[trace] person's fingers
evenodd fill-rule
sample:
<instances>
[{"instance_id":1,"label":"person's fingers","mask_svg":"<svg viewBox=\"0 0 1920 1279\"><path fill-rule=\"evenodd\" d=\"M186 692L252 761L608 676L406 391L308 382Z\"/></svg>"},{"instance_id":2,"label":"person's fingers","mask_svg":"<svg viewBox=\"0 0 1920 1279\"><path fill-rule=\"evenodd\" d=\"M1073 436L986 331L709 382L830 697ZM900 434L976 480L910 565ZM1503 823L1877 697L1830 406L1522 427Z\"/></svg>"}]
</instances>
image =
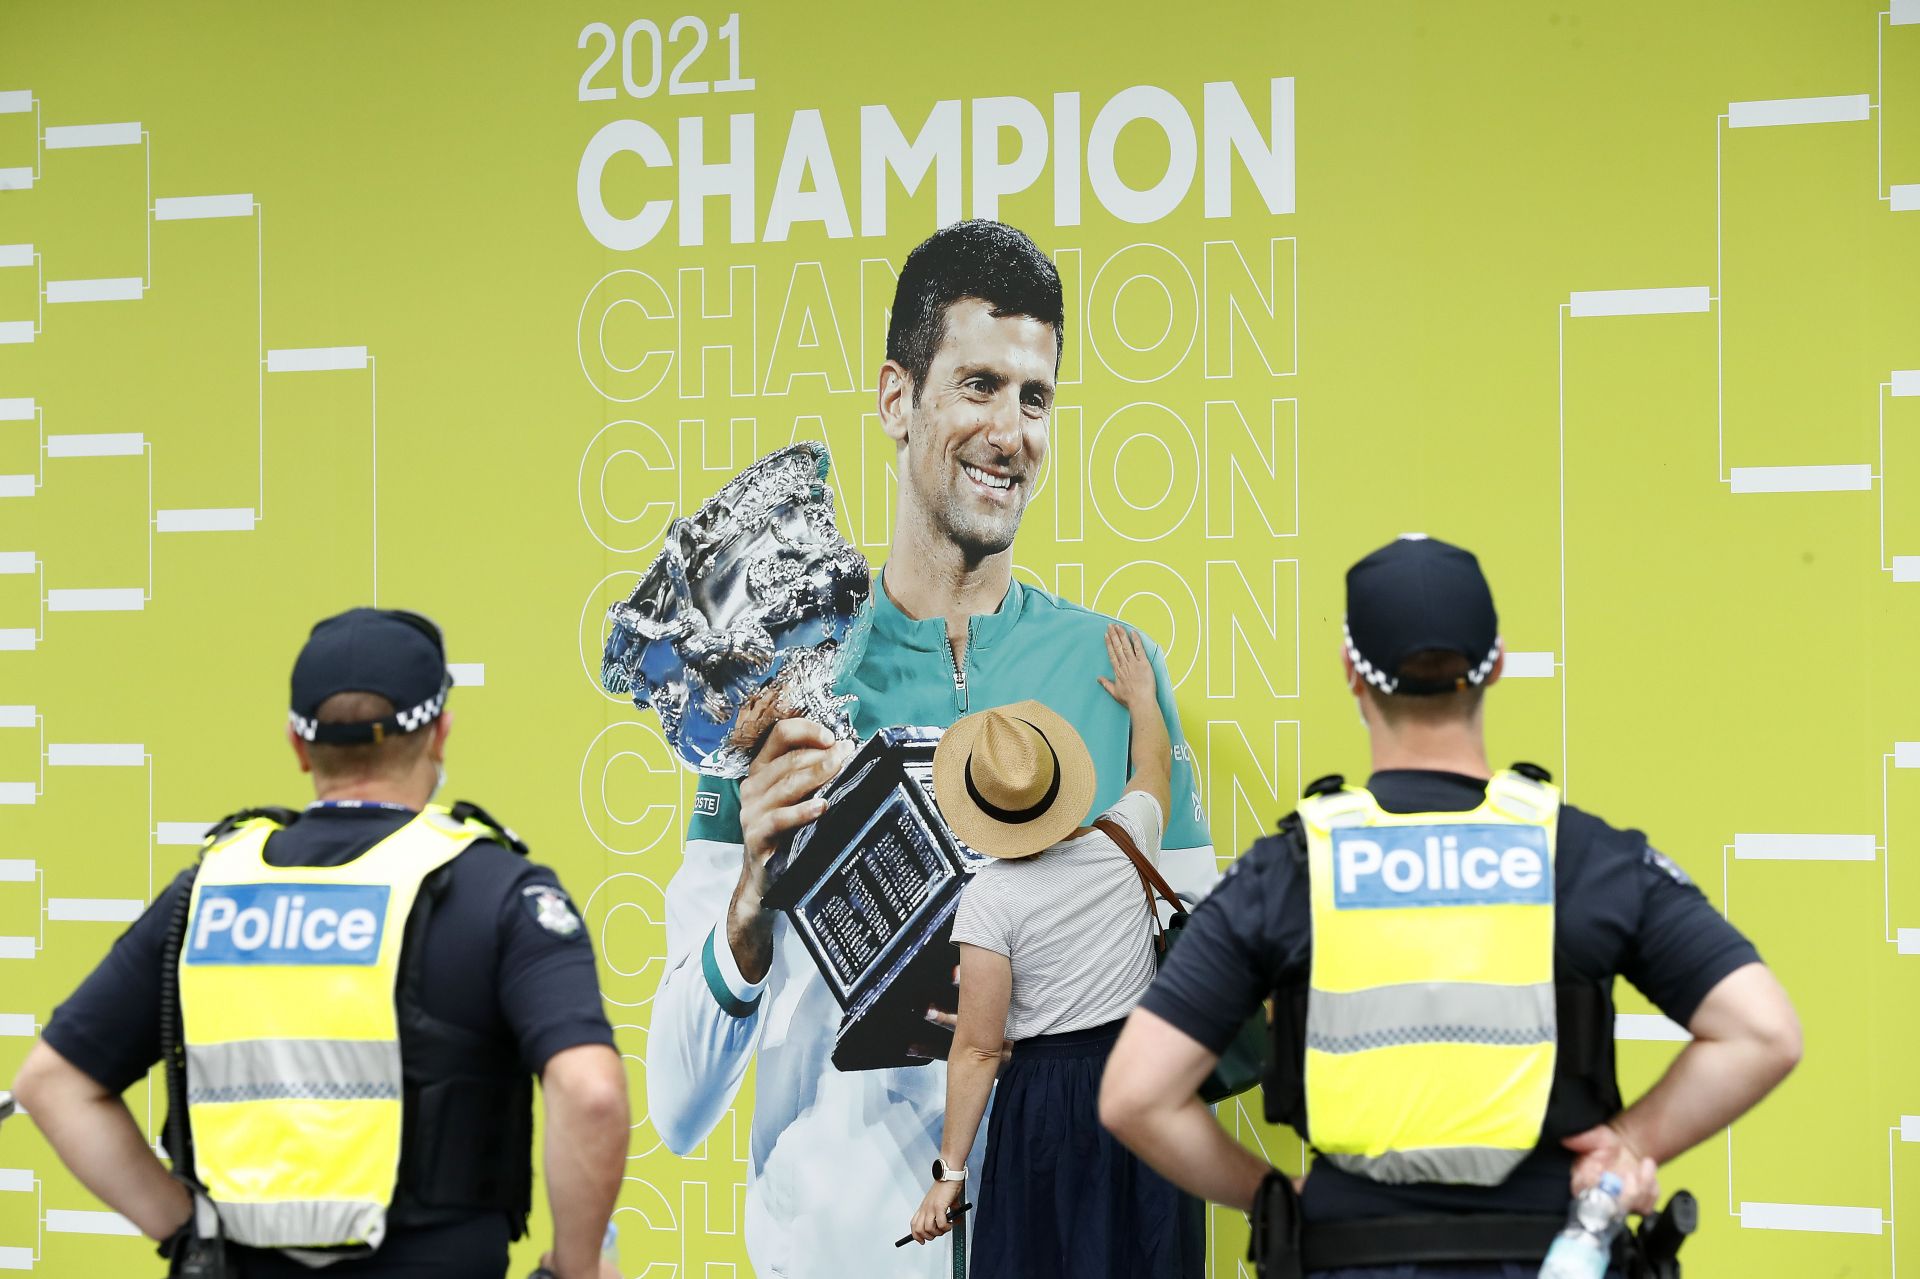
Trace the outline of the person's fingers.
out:
<instances>
[{"instance_id":1,"label":"person's fingers","mask_svg":"<svg viewBox=\"0 0 1920 1279\"><path fill-rule=\"evenodd\" d=\"M937 1006L930 1006L925 1013L925 1019L930 1023L944 1027L950 1030L957 1028L957 1015L942 1009Z\"/></svg>"},{"instance_id":2,"label":"person's fingers","mask_svg":"<svg viewBox=\"0 0 1920 1279\"><path fill-rule=\"evenodd\" d=\"M1117 685L1111 680L1104 676L1097 676L1098 683L1109 695L1118 698L1119 692Z\"/></svg>"},{"instance_id":3,"label":"person's fingers","mask_svg":"<svg viewBox=\"0 0 1920 1279\"><path fill-rule=\"evenodd\" d=\"M820 749L831 747L834 743L833 735L826 727L810 719L796 716L783 719L771 730L756 757L756 762L775 758L797 748L808 747Z\"/></svg>"},{"instance_id":4,"label":"person's fingers","mask_svg":"<svg viewBox=\"0 0 1920 1279\"><path fill-rule=\"evenodd\" d=\"M770 855L780 835L820 817L826 810L825 799L809 798L797 803L779 807L756 806L750 811L743 804L742 819L743 842L752 856L763 858Z\"/></svg>"},{"instance_id":5,"label":"person's fingers","mask_svg":"<svg viewBox=\"0 0 1920 1279\"><path fill-rule=\"evenodd\" d=\"M1561 1144L1566 1148L1577 1153L1585 1154L1597 1152L1617 1142L1617 1137L1611 1128L1603 1124L1564 1138Z\"/></svg>"},{"instance_id":6,"label":"person's fingers","mask_svg":"<svg viewBox=\"0 0 1920 1279\"><path fill-rule=\"evenodd\" d=\"M1643 1158L1640 1162L1640 1192L1633 1210L1642 1215L1650 1213L1657 1209L1660 1197L1657 1166L1651 1158Z\"/></svg>"},{"instance_id":7,"label":"person's fingers","mask_svg":"<svg viewBox=\"0 0 1920 1279\"><path fill-rule=\"evenodd\" d=\"M761 776L750 778L742 787L742 806L785 807L810 796L835 775L848 753L840 745L832 748L803 748L790 751L767 765Z\"/></svg>"},{"instance_id":8,"label":"person's fingers","mask_svg":"<svg viewBox=\"0 0 1920 1279\"><path fill-rule=\"evenodd\" d=\"M776 836L818 818L825 812L827 806L825 799L809 798L793 804L769 810L765 820L768 834Z\"/></svg>"}]
</instances>

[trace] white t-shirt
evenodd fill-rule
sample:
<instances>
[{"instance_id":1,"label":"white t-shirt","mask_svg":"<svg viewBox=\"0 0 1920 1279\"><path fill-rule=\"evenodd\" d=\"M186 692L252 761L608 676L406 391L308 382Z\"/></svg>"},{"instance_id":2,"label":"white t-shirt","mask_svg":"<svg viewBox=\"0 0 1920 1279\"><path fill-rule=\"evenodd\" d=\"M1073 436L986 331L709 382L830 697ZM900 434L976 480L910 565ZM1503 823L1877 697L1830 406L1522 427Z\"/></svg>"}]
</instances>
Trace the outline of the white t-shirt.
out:
<instances>
[{"instance_id":1,"label":"white t-shirt","mask_svg":"<svg viewBox=\"0 0 1920 1279\"><path fill-rule=\"evenodd\" d=\"M963 892L952 929L953 939L1007 955L1013 968L1006 1037L1015 1042L1034 1036L1084 1029L1125 1018L1145 992L1155 973L1147 898L1132 860L1104 833L1096 830L1059 843L1031 857L995 861L979 869ZM1145 791L1128 791L1104 815L1126 829L1143 855L1158 866L1164 818L1157 800Z\"/></svg>"}]
</instances>

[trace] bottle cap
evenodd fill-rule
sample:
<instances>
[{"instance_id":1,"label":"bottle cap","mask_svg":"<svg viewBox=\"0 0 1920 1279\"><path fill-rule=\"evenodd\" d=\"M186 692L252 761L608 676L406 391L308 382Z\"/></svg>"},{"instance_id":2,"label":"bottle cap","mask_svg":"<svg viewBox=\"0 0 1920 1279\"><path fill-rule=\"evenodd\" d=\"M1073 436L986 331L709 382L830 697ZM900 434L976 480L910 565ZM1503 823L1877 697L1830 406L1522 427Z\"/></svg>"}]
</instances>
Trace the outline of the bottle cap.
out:
<instances>
[{"instance_id":1,"label":"bottle cap","mask_svg":"<svg viewBox=\"0 0 1920 1279\"><path fill-rule=\"evenodd\" d=\"M1602 1174L1598 1184L1599 1189L1617 1199L1623 1195L1623 1182L1617 1174L1610 1172Z\"/></svg>"}]
</instances>

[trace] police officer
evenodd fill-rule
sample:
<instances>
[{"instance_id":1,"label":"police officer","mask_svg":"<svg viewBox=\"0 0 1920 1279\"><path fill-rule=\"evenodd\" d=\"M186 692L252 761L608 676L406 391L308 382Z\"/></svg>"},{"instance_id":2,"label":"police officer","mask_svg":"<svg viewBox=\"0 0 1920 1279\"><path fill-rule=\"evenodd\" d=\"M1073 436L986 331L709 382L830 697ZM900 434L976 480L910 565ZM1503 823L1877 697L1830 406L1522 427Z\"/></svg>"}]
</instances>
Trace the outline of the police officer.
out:
<instances>
[{"instance_id":1,"label":"police officer","mask_svg":"<svg viewBox=\"0 0 1920 1279\"><path fill-rule=\"evenodd\" d=\"M175 879L48 1023L14 1085L25 1109L75 1176L174 1257L174 1270L262 1279L312 1275L503 1276L511 1240L524 1236L531 1203L532 1076L540 1076L546 1116L546 1165L556 1238L546 1262L560 1279L611 1275L599 1249L625 1166L628 1124L627 1083L600 1000L591 945L567 894L510 831L471 804L433 805L453 716L444 708L451 681L438 628L416 613L358 608L316 624L293 669L290 740L318 798L304 810L247 809L212 828L198 865ZM168 1170L151 1151L119 1094L169 1057Z\"/></svg>"},{"instance_id":2,"label":"police officer","mask_svg":"<svg viewBox=\"0 0 1920 1279\"><path fill-rule=\"evenodd\" d=\"M1532 1276L1575 1194L1611 1170L1622 1177L1631 1211L1655 1206L1657 1166L1718 1131L1759 1101L1799 1060L1800 1029L1787 997L1750 944L1648 839L1561 802L1544 771L1526 764L1495 773L1485 753L1481 704L1504 662L1491 592L1472 554L1411 534L1369 555L1348 571L1344 670L1369 734L1374 772L1364 788L1322 778L1275 835L1257 841L1199 908L1114 1049L1101 1091L1104 1122L1153 1166L1197 1195L1256 1213L1256 1234L1273 1241L1266 1274L1447 1275L1454 1279ZM1271 995L1275 1038L1265 1101L1270 1118L1292 1124L1318 1153L1300 1191L1219 1127L1194 1093L1237 1029ZM1650 1092L1623 1110L1613 1072L1611 990L1622 975L1693 1037Z\"/></svg>"}]
</instances>

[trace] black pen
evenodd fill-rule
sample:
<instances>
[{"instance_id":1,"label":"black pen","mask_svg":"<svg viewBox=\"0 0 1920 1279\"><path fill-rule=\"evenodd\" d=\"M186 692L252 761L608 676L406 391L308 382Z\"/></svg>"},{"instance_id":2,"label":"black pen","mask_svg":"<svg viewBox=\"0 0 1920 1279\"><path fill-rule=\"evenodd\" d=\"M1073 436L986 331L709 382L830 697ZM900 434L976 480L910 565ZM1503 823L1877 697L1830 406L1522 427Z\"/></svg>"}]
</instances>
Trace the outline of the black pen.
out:
<instances>
[{"instance_id":1,"label":"black pen","mask_svg":"<svg viewBox=\"0 0 1920 1279\"><path fill-rule=\"evenodd\" d=\"M969 1201L956 1207L949 1208L946 1213L946 1220L950 1223L955 1222L959 1216L970 1210L973 1206ZM913 1235L909 1235L897 1240L894 1246L898 1249L913 1241Z\"/></svg>"}]
</instances>

